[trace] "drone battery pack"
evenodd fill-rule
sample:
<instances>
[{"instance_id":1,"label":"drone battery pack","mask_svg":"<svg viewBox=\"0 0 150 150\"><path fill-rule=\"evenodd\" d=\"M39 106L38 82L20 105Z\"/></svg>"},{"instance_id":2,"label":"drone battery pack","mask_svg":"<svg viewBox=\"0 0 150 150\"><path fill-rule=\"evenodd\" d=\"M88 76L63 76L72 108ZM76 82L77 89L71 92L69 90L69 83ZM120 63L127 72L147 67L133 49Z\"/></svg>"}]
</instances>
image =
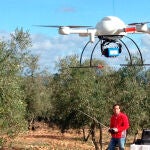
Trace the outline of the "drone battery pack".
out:
<instances>
[{"instance_id":1,"label":"drone battery pack","mask_svg":"<svg viewBox=\"0 0 150 150\"><path fill-rule=\"evenodd\" d=\"M108 56L111 57L115 57L119 55L119 48L115 47L113 48L108 48Z\"/></svg>"}]
</instances>

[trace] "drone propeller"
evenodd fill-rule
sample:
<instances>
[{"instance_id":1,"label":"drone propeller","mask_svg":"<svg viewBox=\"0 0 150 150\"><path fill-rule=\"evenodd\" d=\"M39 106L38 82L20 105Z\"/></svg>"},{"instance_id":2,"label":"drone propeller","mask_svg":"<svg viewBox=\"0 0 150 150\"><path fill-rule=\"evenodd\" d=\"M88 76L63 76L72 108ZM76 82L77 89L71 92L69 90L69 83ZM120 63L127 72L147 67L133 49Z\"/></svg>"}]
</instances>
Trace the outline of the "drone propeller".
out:
<instances>
[{"instance_id":1,"label":"drone propeller","mask_svg":"<svg viewBox=\"0 0 150 150\"><path fill-rule=\"evenodd\" d=\"M131 23L127 25L142 25L150 23L150 22L138 22L140 23L136 22L138 23Z\"/></svg>"},{"instance_id":2,"label":"drone propeller","mask_svg":"<svg viewBox=\"0 0 150 150\"><path fill-rule=\"evenodd\" d=\"M66 26L52 25L36 25L34 26L42 27L46 27L59 28L67 27L72 28L81 28L92 27L90 26L76 26L72 25Z\"/></svg>"}]
</instances>

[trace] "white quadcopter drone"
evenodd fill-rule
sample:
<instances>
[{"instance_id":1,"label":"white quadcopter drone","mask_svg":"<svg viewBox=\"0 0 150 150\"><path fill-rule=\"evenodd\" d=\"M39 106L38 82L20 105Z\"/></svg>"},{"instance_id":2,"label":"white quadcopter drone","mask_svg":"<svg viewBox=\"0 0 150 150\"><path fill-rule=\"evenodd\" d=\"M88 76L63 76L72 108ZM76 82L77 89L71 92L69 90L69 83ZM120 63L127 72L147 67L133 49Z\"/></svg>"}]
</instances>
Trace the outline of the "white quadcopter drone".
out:
<instances>
[{"instance_id":1,"label":"white quadcopter drone","mask_svg":"<svg viewBox=\"0 0 150 150\"><path fill-rule=\"evenodd\" d=\"M89 36L90 38L91 39L87 42L82 51L80 59L80 64L79 68L95 67L99 67L98 66L94 66L92 65L92 61L93 53L95 49L99 42L100 42L101 52L105 57L118 57L122 50L122 44L124 45L128 52L130 59L130 64L127 65L130 66L136 65L141 66L150 65L150 64L144 64L141 52L138 46L130 37L126 36L127 34L136 33L146 33L150 34L150 29L147 24L150 22L133 23L129 24L126 25L120 18L113 16L106 16L108 17L104 17L100 22L98 22L95 28L91 28L90 26L58 26L42 25L38 25L36 26L45 27L55 27L59 29L59 34L65 35L74 34L79 34L79 36L85 37ZM129 50L126 44L121 40L124 37L126 37L131 40L138 50L140 55L141 63L139 64L133 64L132 62L132 58ZM95 42L95 38L98 38L99 40L95 45L91 53L90 64L89 66L82 66L82 56L84 51L86 47L89 43L93 43Z\"/></svg>"}]
</instances>

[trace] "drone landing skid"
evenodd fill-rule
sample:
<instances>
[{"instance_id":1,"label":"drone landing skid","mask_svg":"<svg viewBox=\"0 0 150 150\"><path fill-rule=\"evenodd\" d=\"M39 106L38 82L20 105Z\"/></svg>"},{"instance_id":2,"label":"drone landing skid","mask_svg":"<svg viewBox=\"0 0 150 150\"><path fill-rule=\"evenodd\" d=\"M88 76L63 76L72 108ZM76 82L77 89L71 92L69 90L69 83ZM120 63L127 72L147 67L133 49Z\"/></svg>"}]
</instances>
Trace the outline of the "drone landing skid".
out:
<instances>
[{"instance_id":1,"label":"drone landing skid","mask_svg":"<svg viewBox=\"0 0 150 150\"><path fill-rule=\"evenodd\" d=\"M150 64L120 64L120 66L126 66L130 67L143 66L150 66Z\"/></svg>"},{"instance_id":2,"label":"drone landing skid","mask_svg":"<svg viewBox=\"0 0 150 150\"><path fill-rule=\"evenodd\" d=\"M104 68L104 65L94 65L90 66L82 66L70 67L68 68L96 68L100 69Z\"/></svg>"}]
</instances>

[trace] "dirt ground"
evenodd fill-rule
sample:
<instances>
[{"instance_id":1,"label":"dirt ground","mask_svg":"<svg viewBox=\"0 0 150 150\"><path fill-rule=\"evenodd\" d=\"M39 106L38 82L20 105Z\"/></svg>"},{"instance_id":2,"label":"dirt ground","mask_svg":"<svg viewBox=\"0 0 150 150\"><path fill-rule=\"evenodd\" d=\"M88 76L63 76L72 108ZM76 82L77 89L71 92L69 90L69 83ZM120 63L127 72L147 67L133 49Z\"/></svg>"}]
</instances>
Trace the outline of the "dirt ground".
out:
<instances>
[{"instance_id":1,"label":"dirt ground","mask_svg":"<svg viewBox=\"0 0 150 150\"><path fill-rule=\"evenodd\" d=\"M73 130L70 130L62 134L58 129L50 128L44 123L38 123L35 131L30 131L23 133L19 134L18 136L13 139L8 141L5 146L0 150L95 150L94 146L91 140L90 138L87 142L84 142L82 136L83 136L82 132ZM106 134L103 137L104 141L103 142L103 150L105 150L108 144L109 138L110 140L110 135ZM129 150L129 141L127 144L126 150Z\"/></svg>"}]
</instances>

